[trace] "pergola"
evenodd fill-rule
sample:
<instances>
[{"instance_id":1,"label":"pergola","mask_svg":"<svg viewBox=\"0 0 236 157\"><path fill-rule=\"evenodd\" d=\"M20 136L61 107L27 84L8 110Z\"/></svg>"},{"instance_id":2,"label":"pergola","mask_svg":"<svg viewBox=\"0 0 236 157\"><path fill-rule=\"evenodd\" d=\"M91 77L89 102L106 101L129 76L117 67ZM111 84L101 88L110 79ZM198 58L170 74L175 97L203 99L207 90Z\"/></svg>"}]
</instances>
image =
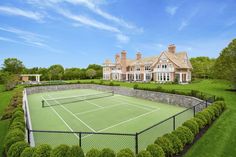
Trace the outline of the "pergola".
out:
<instances>
[{"instance_id":1,"label":"pergola","mask_svg":"<svg viewBox=\"0 0 236 157\"><path fill-rule=\"evenodd\" d=\"M40 83L38 82L40 82L40 78L41 74L21 74L20 77L21 75L21 80L25 82L28 82L29 81L29 77L35 77L36 78L36 82Z\"/></svg>"}]
</instances>

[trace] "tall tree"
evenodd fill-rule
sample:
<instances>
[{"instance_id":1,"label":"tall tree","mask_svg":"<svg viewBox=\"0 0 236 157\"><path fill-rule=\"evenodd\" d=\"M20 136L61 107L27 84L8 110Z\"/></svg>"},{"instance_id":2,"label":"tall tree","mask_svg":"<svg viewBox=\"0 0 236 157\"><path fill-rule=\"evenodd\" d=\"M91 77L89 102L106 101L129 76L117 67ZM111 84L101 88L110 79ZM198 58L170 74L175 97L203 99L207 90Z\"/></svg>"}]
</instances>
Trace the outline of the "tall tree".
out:
<instances>
[{"instance_id":1,"label":"tall tree","mask_svg":"<svg viewBox=\"0 0 236 157\"><path fill-rule=\"evenodd\" d=\"M233 84L233 88L236 89L236 39L233 39L228 46L221 51L220 55L217 59L213 69L214 69L214 73L215 77L222 79L226 79L231 81Z\"/></svg>"},{"instance_id":2,"label":"tall tree","mask_svg":"<svg viewBox=\"0 0 236 157\"><path fill-rule=\"evenodd\" d=\"M86 71L86 75L91 79L96 75L96 71L93 69L89 69Z\"/></svg>"},{"instance_id":3,"label":"tall tree","mask_svg":"<svg viewBox=\"0 0 236 157\"><path fill-rule=\"evenodd\" d=\"M64 69L62 65L56 64L57 65L53 65L49 67L49 71L50 75L49 73L49 78L54 79L52 80L56 80L59 79L60 81L64 73Z\"/></svg>"},{"instance_id":4,"label":"tall tree","mask_svg":"<svg viewBox=\"0 0 236 157\"><path fill-rule=\"evenodd\" d=\"M212 67L214 66L215 60L216 59L212 59L208 57L198 57L194 58L191 58L190 61L193 67L193 69L192 76L196 78L212 78Z\"/></svg>"},{"instance_id":5,"label":"tall tree","mask_svg":"<svg viewBox=\"0 0 236 157\"><path fill-rule=\"evenodd\" d=\"M3 69L3 71L6 71L13 74L18 74L22 73L23 69L24 69L24 65L23 65L22 61L19 60L15 58L8 58L4 60Z\"/></svg>"}]
</instances>

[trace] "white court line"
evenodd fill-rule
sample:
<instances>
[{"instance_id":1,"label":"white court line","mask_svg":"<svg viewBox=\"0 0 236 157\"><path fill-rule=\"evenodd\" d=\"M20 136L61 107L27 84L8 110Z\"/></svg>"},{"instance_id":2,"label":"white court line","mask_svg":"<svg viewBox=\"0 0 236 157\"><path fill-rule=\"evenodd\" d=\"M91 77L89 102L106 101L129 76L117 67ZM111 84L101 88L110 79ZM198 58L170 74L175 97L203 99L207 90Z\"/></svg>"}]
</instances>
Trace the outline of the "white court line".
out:
<instances>
[{"instance_id":1,"label":"white court line","mask_svg":"<svg viewBox=\"0 0 236 157\"><path fill-rule=\"evenodd\" d=\"M115 127L126 123L139 118L147 115L157 111L161 109L157 109L152 111L151 111L140 115L129 119L116 124L108 127L100 130L96 132L103 132L104 131ZM92 134L82 137L82 139L86 138L93 135L94 134Z\"/></svg>"},{"instance_id":2,"label":"white court line","mask_svg":"<svg viewBox=\"0 0 236 157\"><path fill-rule=\"evenodd\" d=\"M50 107L53 111L61 120L70 130L70 131L75 132L73 130L65 121L55 109L51 106L43 96L41 96L41 97ZM78 135L74 133L74 134L79 140L79 136Z\"/></svg>"},{"instance_id":3,"label":"white court line","mask_svg":"<svg viewBox=\"0 0 236 157\"><path fill-rule=\"evenodd\" d=\"M58 104L62 107L62 108L68 112L78 120L82 123L88 128L94 132L95 132L97 131L92 128L87 124L79 118L73 113L65 107L58 102L59 101L53 100ZM54 98L52 96L48 95L49 97Z\"/></svg>"},{"instance_id":4,"label":"white court line","mask_svg":"<svg viewBox=\"0 0 236 157\"><path fill-rule=\"evenodd\" d=\"M119 106L127 103L118 103L120 104L111 105L107 107L99 108L86 111L82 112L74 113L75 115L79 115L87 113L94 112L96 111L105 109L110 108L117 106Z\"/></svg>"},{"instance_id":5,"label":"white court line","mask_svg":"<svg viewBox=\"0 0 236 157\"><path fill-rule=\"evenodd\" d=\"M90 104L100 108L105 108L102 106L98 105L95 103L90 102L86 100L83 100L86 102Z\"/></svg>"}]
</instances>

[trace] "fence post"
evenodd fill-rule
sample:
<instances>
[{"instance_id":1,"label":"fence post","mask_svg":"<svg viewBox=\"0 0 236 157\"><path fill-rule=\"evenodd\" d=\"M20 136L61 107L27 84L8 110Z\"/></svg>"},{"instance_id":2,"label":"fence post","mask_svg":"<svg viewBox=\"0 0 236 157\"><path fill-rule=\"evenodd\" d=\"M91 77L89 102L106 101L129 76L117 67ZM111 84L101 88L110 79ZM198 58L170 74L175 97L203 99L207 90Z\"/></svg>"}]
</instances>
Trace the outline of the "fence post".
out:
<instances>
[{"instance_id":1,"label":"fence post","mask_svg":"<svg viewBox=\"0 0 236 157\"><path fill-rule=\"evenodd\" d=\"M29 146L30 144L30 130L27 126L27 139Z\"/></svg>"},{"instance_id":2,"label":"fence post","mask_svg":"<svg viewBox=\"0 0 236 157\"><path fill-rule=\"evenodd\" d=\"M135 136L135 153L138 154L138 135L140 134L136 133Z\"/></svg>"},{"instance_id":3,"label":"fence post","mask_svg":"<svg viewBox=\"0 0 236 157\"><path fill-rule=\"evenodd\" d=\"M175 124L175 116L173 116L173 129L174 131L176 127Z\"/></svg>"},{"instance_id":4,"label":"fence post","mask_svg":"<svg viewBox=\"0 0 236 157\"><path fill-rule=\"evenodd\" d=\"M193 107L194 116L195 118L196 112L196 106Z\"/></svg>"},{"instance_id":5,"label":"fence post","mask_svg":"<svg viewBox=\"0 0 236 157\"><path fill-rule=\"evenodd\" d=\"M82 137L81 139L82 136L80 131L79 134L79 146L82 147Z\"/></svg>"},{"instance_id":6,"label":"fence post","mask_svg":"<svg viewBox=\"0 0 236 157\"><path fill-rule=\"evenodd\" d=\"M205 104L206 108L208 107L208 103L207 105L208 101L206 99Z\"/></svg>"}]
</instances>

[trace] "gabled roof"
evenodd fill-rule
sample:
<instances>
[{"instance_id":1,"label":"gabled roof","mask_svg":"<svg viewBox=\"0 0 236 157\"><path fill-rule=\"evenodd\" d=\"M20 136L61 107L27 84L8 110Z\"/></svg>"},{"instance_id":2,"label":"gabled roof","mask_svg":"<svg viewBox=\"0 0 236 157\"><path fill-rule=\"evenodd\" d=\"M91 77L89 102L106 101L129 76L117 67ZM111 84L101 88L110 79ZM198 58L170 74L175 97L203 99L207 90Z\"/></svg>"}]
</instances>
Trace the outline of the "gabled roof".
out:
<instances>
[{"instance_id":1,"label":"gabled roof","mask_svg":"<svg viewBox=\"0 0 236 157\"><path fill-rule=\"evenodd\" d=\"M134 66L138 64L143 65L150 62L151 64L160 56L151 56L153 57L148 57L142 58L138 60L134 59L136 60L133 60L127 59L127 66Z\"/></svg>"}]
</instances>

